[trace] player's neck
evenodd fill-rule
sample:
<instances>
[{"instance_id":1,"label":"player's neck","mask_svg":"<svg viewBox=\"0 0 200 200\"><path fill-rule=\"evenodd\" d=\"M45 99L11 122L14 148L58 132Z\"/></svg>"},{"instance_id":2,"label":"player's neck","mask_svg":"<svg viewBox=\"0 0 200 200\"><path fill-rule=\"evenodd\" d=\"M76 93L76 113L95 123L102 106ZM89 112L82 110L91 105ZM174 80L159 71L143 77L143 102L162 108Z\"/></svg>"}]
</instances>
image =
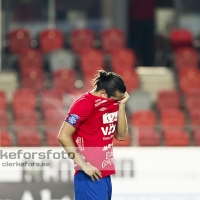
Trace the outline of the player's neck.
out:
<instances>
[{"instance_id":1,"label":"player's neck","mask_svg":"<svg viewBox=\"0 0 200 200\"><path fill-rule=\"evenodd\" d=\"M90 92L92 95L100 97L100 92L95 91L95 89L94 89L91 91Z\"/></svg>"}]
</instances>

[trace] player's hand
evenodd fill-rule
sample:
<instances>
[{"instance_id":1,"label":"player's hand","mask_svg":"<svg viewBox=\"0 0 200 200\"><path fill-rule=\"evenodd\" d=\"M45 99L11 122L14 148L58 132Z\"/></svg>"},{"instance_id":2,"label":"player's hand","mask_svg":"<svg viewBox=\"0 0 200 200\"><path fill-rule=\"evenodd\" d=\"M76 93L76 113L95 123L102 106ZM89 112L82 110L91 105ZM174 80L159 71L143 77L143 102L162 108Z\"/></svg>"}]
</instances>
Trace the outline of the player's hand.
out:
<instances>
[{"instance_id":1,"label":"player's hand","mask_svg":"<svg viewBox=\"0 0 200 200\"><path fill-rule=\"evenodd\" d=\"M102 178L101 172L95 167L88 162L87 162L83 168L82 169L86 174L90 176L93 182L95 181L96 178L99 182L99 178Z\"/></svg>"},{"instance_id":2,"label":"player's hand","mask_svg":"<svg viewBox=\"0 0 200 200\"><path fill-rule=\"evenodd\" d=\"M123 97L121 101L120 100L120 104L125 104L126 102L129 98L129 94L126 92L125 92Z\"/></svg>"}]
</instances>

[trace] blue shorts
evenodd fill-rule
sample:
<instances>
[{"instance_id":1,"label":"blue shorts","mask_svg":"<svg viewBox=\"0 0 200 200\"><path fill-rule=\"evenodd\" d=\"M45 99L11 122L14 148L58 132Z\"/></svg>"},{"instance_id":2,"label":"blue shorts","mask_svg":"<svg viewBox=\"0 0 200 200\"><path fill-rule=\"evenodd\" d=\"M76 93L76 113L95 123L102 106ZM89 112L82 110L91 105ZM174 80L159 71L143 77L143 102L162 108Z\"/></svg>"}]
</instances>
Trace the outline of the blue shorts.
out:
<instances>
[{"instance_id":1,"label":"blue shorts","mask_svg":"<svg viewBox=\"0 0 200 200\"><path fill-rule=\"evenodd\" d=\"M82 171L79 171L74 177L74 184L75 200L111 200L112 192L112 185L110 176L105 177L98 180L94 180L96 181L94 183L89 176Z\"/></svg>"}]
</instances>

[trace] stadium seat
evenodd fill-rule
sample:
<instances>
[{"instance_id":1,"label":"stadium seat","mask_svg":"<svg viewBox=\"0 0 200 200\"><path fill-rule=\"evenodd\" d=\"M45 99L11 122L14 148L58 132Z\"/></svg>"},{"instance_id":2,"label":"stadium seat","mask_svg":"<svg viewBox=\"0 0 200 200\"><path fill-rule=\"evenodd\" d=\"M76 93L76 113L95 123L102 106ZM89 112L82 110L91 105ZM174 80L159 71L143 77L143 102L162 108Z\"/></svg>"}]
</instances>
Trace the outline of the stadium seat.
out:
<instances>
[{"instance_id":1,"label":"stadium seat","mask_svg":"<svg viewBox=\"0 0 200 200\"><path fill-rule=\"evenodd\" d=\"M3 147L8 147L12 146L12 139L10 133L6 131L0 131L0 146Z\"/></svg>"},{"instance_id":2,"label":"stadium seat","mask_svg":"<svg viewBox=\"0 0 200 200\"><path fill-rule=\"evenodd\" d=\"M7 127L9 125L9 121L8 114L6 110L0 110L0 127L1 129L0 130Z\"/></svg>"},{"instance_id":3,"label":"stadium seat","mask_svg":"<svg viewBox=\"0 0 200 200\"><path fill-rule=\"evenodd\" d=\"M0 111L5 111L7 107L6 93L5 92L0 90Z\"/></svg>"},{"instance_id":4,"label":"stadium seat","mask_svg":"<svg viewBox=\"0 0 200 200\"><path fill-rule=\"evenodd\" d=\"M185 99L187 101L185 102L187 111L190 113L195 110L200 110L200 96L195 96L197 97L193 96L187 95Z\"/></svg>"},{"instance_id":5,"label":"stadium seat","mask_svg":"<svg viewBox=\"0 0 200 200\"><path fill-rule=\"evenodd\" d=\"M160 144L160 140L158 134L155 130L151 130L145 129L147 130L138 130L137 135L138 133L138 145L141 146L159 146Z\"/></svg>"},{"instance_id":6,"label":"stadium seat","mask_svg":"<svg viewBox=\"0 0 200 200\"><path fill-rule=\"evenodd\" d=\"M128 102L127 100L127 107L131 114L132 113L133 113L137 111L144 110L150 110L151 108L151 101L149 93L146 92L142 90L137 89L139 90L132 91L128 94L130 95Z\"/></svg>"},{"instance_id":7,"label":"stadium seat","mask_svg":"<svg viewBox=\"0 0 200 200\"><path fill-rule=\"evenodd\" d=\"M95 72L96 73L97 70L105 68L104 67L104 57L103 53L99 50L93 49L95 48L91 48L83 51L82 52L80 55L80 67L84 75L86 75L91 74L89 75L93 76Z\"/></svg>"},{"instance_id":8,"label":"stadium seat","mask_svg":"<svg viewBox=\"0 0 200 200\"><path fill-rule=\"evenodd\" d=\"M37 92L41 91L44 87L45 77L44 72L43 70L38 68L33 69L25 68L27 69L23 69L23 71L21 73L21 79L22 79L21 81L22 87L26 87L31 89L35 91L36 92Z\"/></svg>"},{"instance_id":9,"label":"stadium seat","mask_svg":"<svg viewBox=\"0 0 200 200\"><path fill-rule=\"evenodd\" d=\"M17 130L22 130L27 129L25 130L29 129L34 130L32 129L36 130L38 125L39 125L38 113L37 115L36 111L30 110L25 110L20 112L19 112L15 114L14 119L14 123L16 131Z\"/></svg>"},{"instance_id":10,"label":"stadium seat","mask_svg":"<svg viewBox=\"0 0 200 200\"><path fill-rule=\"evenodd\" d=\"M169 130L164 132L165 145L168 146L189 146L190 144L190 139L188 135L185 131L181 130Z\"/></svg>"},{"instance_id":11,"label":"stadium seat","mask_svg":"<svg viewBox=\"0 0 200 200\"><path fill-rule=\"evenodd\" d=\"M28 48L26 49L22 49L24 50L20 51L19 58L19 66L21 70L28 68L42 68L43 64L43 56L40 50Z\"/></svg>"},{"instance_id":12,"label":"stadium seat","mask_svg":"<svg viewBox=\"0 0 200 200\"><path fill-rule=\"evenodd\" d=\"M155 128L156 123L156 119L154 111L150 110L143 110L141 111L137 111L133 113L132 112L131 121L131 125L135 128L141 130L151 130Z\"/></svg>"},{"instance_id":13,"label":"stadium seat","mask_svg":"<svg viewBox=\"0 0 200 200\"><path fill-rule=\"evenodd\" d=\"M33 90L25 88L21 88L16 91L13 96L13 100L12 105L14 114L17 115L19 113L29 111L35 111L36 107L36 95Z\"/></svg>"},{"instance_id":14,"label":"stadium seat","mask_svg":"<svg viewBox=\"0 0 200 200\"><path fill-rule=\"evenodd\" d=\"M114 71L122 77L125 83L127 92L130 92L135 90L138 89L139 85L139 78L137 74L133 69L128 69L130 70L123 70L125 71L119 70L121 71Z\"/></svg>"},{"instance_id":15,"label":"stadium seat","mask_svg":"<svg viewBox=\"0 0 200 200\"><path fill-rule=\"evenodd\" d=\"M107 53L111 53L113 50L124 47L125 45L125 35L123 31L119 29L115 28L109 28L111 29L106 29L102 31L101 35L102 47L103 51L105 51Z\"/></svg>"},{"instance_id":16,"label":"stadium seat","mask_svg":"<svg viewBox=\"0 0 200 200\"><path fill-rule=\"evenodd\" d=\"M49 56L48 62L49 64L50 70L53 72L57 70L64 69L73 69L75 68L76 60L75 56L72 52L71 50L61 49L57 50L56 50L50 53Z\"/></svg>"},{"instance_id":17,"label":"stadium seat","mask_svg":"<svg viewBox=\"0 0 200 200\"><path fill-rule=\"evenodd\" d=\"M30 46L30 34L28 30L22 29L17 29L10 31L9 35L9 39L10 43L9 49L11 53L18 53L16 54L21 53L19 52L25 48L29 48Z\"/></svg>"},{"instance_id":18,"label":"stadium seat","mask_svg":"<svg viewBox=\"0 0 200 200\"><path fill-rule=\"evenodd\" d=\"M64 120L66 116L66 114L64 110L44 110L43 114L44 116L44 123L46 130L57 130L57 132L60 128L60 127L64 121Z\"/></svg>"},{"instance_id":19,"label":"stadium seat","mask_svg":"<svg viewBox=\"0 0 200 200\"><path fill-rule=\"evenodd\" d=\"M171 129L175 130L175 129L179 130L183 130L185 125L185 116L182 110L176 109L165 109L160 112L160 124L163 130L171 130Z\"/></svg>"},{"instance_id":20,"label":"stadium seat","mask_svg":"<svg viewBox=\"0 0 200 200\"><path fill-rule=\"evenodd\" d=\"M59 89L53 88L51 89L50 89L42 91L40 95L41 95L41 106L43 111L46 110L53 109L58 110L62 110L64 109L63 98L63 92Z\"/></svg>"},{"instance_id":21,"label":"stadium seat","mask_svg":"<svg viewBox=\"0 0 200 200\"><path fill-rule=\"evenodd\" d=\"M88 48L91 48L92 46L92 45L94 38L94 32L92 30L86 29L74 29L76 30L72 31L71 36L71 44L72 50L76 53L80 53L84 50Z\"/></svg>"},{"instance_id":22,"label":"stadium seat","mask_svg":"<svg viewBox=\"0 0 200 200\"><path fill-rule=\"evenodd\" d=\"M160 111L164 109L179 109L180 107L180 95L178 91L176 90L161 90L158 92L156 104L158 110Z\"/></svg>"},{"instance_id":23,"label":"stadium seat","mask_svg":"<svg viewBox=\"0 0 200 200\"><path fill-rule=\"evenodd\" d=\"M175 29L171 31L170 36L170 42L173 50L176 50L177 48L184 47L192 47L193 37L192 32L190 30L186 29Z\"/></svg>"},{"instance_id":24,"label":"stadium seat","mask_svg":"<svg viewBox=\"0 0 200 200\"><path fill-rule=\"evenodd\" d=\"M57 139L58 131L47 131L46 134L46 145L49 146L61 146L61 145L58 141Z\"/></svg>"},{"instance_id":25,"label":"stadium seat","mask_svg":"<svg viewBox=\"0 0 200 200\"><path fill-rule=\"evenodd\" d=\"M52 75L53 75L53 84L54 88L59 89L67 93L69 93L75 89L76 87L75 83L77 79L77 74L75 70L71 69L60 69L62 70L58 70L54 71Z\"/></svg>"},{"instance_id":26,"label":"stadium seat","mask_svg":"<svg viewBox=\"0 0 200 200\"><path fill-rule=\"evenodd\" d=\"M200 146L200 129L197 130L193 132L194 141L195 145Z\"/></svg>"},{"instance_id":27,"label":"stadium seat","mask_svg":"<svg viewBox=\"0 0 200 200\"><path fill-rule=\"evenodd\" d=\"M194 48L190 47L181 47L183 48L179 48L174 52L175 58L175 66L178 70L183 69L199 68L198 67L198 54L196 50Z\"/></svg>"},{"instance_id":28,"label":"stadium seat","mask_svg":"<svg viewBox=\"0 0 200 200\"><path fill-rule=\"evenodd\" d=\"M186 93L191 90L199 90L200 86L200 71L197 69L181 69L183 70L179 70L178 74L179 78L179 86L182 92L185 93Z\"/></svg>"},{"instance_id":29,"label":"stadium seat","mask_svg":"<svg viewBox=\"0 0 200 200\"><path fill-rule=\"evenodd\" d=\"M25 147L27 146L31 147L30 146L34 147L35 146L41 146L42 142L41 143L41 138L38 132L28 131L18 131L16 135L17 137L17 146Z\"/></svg>"},{"instance_id":30,"label":"stadium seat","mask_svg":"<svg viewBox=\"0 0 200 200\"><path fill-rule=\"evenodd\" d=\"M192 130L200 130L200 108L192 110L191 110L189 114L190 118L190 125Z\"/></svg>"},{"instance_id":31,"label":"stadium seat","mask_svg":"<svg viewBox=\"0 0 200 200\"><path fill-rule=\"evenodd\" d=\"M135 68L136 62L136 56L134 51L130 49L126 48L119 48L121 49L114 50L111 54L111 66L113 70L117 72L127 70L133 70Z\"/></svg>"},{"instance_id":32,"label":"stadium seat","mask_svg":"<svg viewBox=\"0 0 200 200\"><path fill-rule=\"evenodd\" d=\"M104 69L104 56L102 52L93 48L89 49L87 49L83 51L82 52L80 55L80 66L83 76L84 88L89 89L91 89L92 85L91 86L91 81L97 73L97 70Z\"/></svg>"},{"instance_id":33,"label":"stadium seat","mask_svg":"<svg viewBox=\"0 0 200 200\"><path fill-rule=\"evenodd\" d=\"M41 49L43 52L48 53L58 49L60 49L64 47L64 36L62 32L60 30L56 29L47 29L49 30L44 30L40 33L39 42Z\"/></svg>"},{"instance_id":34,"label":"stadium seat","mask_svg":"<svg viewBox=\"0 0 200 200\"><path fill-rule=\"evenodd\" d=\"M128 146L126 147L131 146L132 141L131 140L131 136L128 132L127 137L124 141L120 141L114 138L113 141L113 146L124 147Z\"/></svg>"}]
</instances>

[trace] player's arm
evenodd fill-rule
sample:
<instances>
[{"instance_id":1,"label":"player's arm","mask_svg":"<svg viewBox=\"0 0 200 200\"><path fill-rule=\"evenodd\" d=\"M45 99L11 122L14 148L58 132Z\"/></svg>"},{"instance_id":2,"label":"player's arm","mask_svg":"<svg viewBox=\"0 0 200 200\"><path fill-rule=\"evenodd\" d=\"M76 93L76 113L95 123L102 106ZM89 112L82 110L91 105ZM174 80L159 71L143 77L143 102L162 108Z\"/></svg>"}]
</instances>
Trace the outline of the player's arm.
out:
<instances>
[{"instance_id":1,"label":"player's arm","mask_svg":"<svg viewBox=\"0 0 200 200\"><path fill-rule=\"evenodd\" d=\"M125 108L125 104L129 97L128 93L127 92L124 94L124 98L120 101L119 106L118 113L118 117L117 122L116 129L114 137L118 140L125 140L127 136L128 130L128 125L126 115Z\"/></svg>"},{"instance_id":2,"label":"player's arm","mask_svg":"<svg viewBox=\"0 0 200 200\"><path fill-rule=\"evenodd\" d=\"M75 128L70 124L67 122L63 122L63 123L57 137L58 140L64 148L66 152L70 155L75 155L73 159L76 164L78 164L85 173L90 176L93 181L94 181L95 177L98 181L100 176L101 178L101 173L97 168L93 166L88 162L86 162L80 154L79 154L72 138L72 134L75 132Z\"/></svg>"}]
</instances>

